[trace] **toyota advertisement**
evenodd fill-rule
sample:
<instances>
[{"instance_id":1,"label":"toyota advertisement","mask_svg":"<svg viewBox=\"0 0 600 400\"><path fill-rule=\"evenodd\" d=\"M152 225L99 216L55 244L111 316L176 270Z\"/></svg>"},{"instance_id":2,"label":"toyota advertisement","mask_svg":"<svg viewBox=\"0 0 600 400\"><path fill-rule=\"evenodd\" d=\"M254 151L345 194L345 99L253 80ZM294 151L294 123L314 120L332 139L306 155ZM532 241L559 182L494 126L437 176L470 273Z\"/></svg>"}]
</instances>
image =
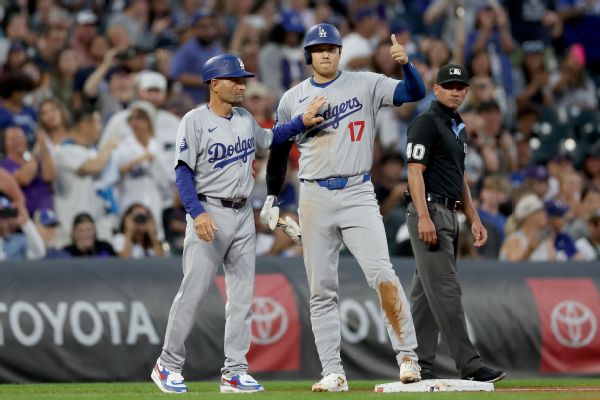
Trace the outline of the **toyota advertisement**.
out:
<instances>
[{"instance_id":1,"label":"toyota advertisement","mask_svg":"<svg viewBox=\"0 0 600 400\"><path fill-rule=\"evenodd\" d=\"M161 350L169 309L182 277L179 260L92 260L75 259L24 263L3 263L0 284L0 382L33 382L146 380ZM458 267L469 334L483 357L493 365L506 370L513 376L525 375L570 374L600 374L600 338L597 331L600 314L600 270L593 264L506 264L490 262L464 262ZM252 373L263 379L314 379L319 376L320 366L311 331L306 277L302 259L258 258L253 308L252 345L247 357ZM342 257L339 266L342 354L347 374L353 379L396 378L398 370L375 292L367 284L355 259ZM187 344L186 379L197 380L218 378L223 361L223 338L227 292L225 278L220 272L198 312ZM394 259L393 263L406 291L410 291L414 262L409 259ZM441 373L450 374L455 370L452 360L443 351L437 358ZM440 338L440 349L446 346Z\"/></svg>"}]
</instances>

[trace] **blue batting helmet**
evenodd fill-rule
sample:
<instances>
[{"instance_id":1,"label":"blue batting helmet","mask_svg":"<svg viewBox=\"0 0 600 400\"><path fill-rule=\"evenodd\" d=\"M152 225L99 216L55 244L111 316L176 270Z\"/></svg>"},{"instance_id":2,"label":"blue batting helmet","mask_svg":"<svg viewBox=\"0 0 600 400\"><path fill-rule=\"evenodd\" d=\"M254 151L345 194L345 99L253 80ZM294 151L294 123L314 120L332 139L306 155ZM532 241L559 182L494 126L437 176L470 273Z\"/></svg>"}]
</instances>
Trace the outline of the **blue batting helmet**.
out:
<instances>
[{"instance_id":1,"label":"blue batting helmet","mask_svg":"<svg viewBox=\"0 0 600 400\"><path fill-rule=\"evenodd\" d=\"M203 82L206 83L213 79L226 78L254 77L255 75L245 70L244 64L240 58L231 54L222 54L211 58L204 64L202 72Z\"/></svg>"},{"instance_id":2,"label":"blue batting helmet","mask_svg":"<svg viewBox=\"0 0 600 400\"><path fill-rule=\"evenodd\" d=\"M309 47L322 44L330 44L342 47L341 35L335 26L325 23L312 26L307 32L304 39L304 52L306 63L311 65L312 61L311 54L309 50Z\"/></svg>"}]
</instances>

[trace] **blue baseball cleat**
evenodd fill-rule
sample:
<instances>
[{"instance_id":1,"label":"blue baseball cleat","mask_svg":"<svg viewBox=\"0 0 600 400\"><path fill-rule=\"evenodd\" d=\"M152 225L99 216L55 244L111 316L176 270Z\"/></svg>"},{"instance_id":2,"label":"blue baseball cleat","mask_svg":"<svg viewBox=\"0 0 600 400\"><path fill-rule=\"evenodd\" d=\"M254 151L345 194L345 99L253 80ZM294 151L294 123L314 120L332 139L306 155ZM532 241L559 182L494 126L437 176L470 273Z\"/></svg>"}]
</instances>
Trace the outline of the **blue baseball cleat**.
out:
<instances>
[{"instance_id":1,"label":"blue baseball cleat","mask_svg":"<svg viewBox=\"0 0 600 400\"><path fill-rule=\"evenodd\" d=\"M157 361L152 371L151 376L152 379L161 391L167 393L184 393L188 392L188 387L185 385L183 376L179 372L175 372L161 365L159 361Z\"/></svg>"},{"instance_id":2,"label":"blue baseball cleat","mask_svg":"<svg viewBox=\"0 0 600 400\"><path fill-rule=\"evenodd\" d=\"M255 392L264 391L263 386L256 381L253 377L248 374L240 374L229 377L222 376L221 380L220 391L222 393L250 393Z\"/></svg>"}]
</instances>

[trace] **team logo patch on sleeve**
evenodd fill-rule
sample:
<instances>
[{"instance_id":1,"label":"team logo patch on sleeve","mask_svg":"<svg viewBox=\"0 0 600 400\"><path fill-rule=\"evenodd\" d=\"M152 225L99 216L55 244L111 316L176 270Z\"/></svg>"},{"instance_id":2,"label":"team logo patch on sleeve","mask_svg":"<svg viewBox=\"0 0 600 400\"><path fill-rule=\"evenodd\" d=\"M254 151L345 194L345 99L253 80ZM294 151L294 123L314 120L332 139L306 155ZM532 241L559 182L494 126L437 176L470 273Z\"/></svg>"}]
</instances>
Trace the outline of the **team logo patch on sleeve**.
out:
<instances>
[{"instance_id":1,"label":"team logo patch on sleeve","mask_svg":"<svg viewBox=\"0 0 600 400\"><path fill-rule=\"evenodd\" d=\"M183 138L182 142L180 143L179 150L180 153L185 151L189 148L187 143L186 138Z\"/></svg>"}]
</instances>

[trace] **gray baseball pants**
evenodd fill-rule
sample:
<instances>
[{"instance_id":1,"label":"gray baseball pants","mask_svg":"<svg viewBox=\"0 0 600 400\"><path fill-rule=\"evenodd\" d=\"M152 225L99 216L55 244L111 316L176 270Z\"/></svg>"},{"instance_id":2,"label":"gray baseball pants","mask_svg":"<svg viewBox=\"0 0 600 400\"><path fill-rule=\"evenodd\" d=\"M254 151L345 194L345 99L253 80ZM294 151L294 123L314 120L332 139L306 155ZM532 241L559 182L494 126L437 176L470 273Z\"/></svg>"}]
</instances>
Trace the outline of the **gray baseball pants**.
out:
<instances>
[{"instance_id":1,"label":"gray baseball pants","mask_svg":"<svg viewBox=\"0 0 600 400\"><path fill-rule=\"evenodd\" d=\"M462 292L457 278L456 253L459 226L456 213L439 204L428 203L428 211L435 226L439 246L433 249L419 239L418 224L418 217L413 203L409 203L407 211L407 224L411 243L416 261L416 268L411 291L411 309L418 340L417 352L420 366L424 372L432 370L438 343L438 335L440 330L448 345L450 354L462 376L468 375L483 366L480 355L469 339L461 300Z\"/></svg>"},{"instance_id":2,"label":"gray baseball pants","mask_svg":"<svg viewBox=\"0 0 600 400\"><path fill-rule=\"evenodd\" d=\"M331 190L320 186L314 182L302 181L300 189L299 215L304 251L304 260L310 292L310 305L311 323L317 349L322 366L322 376L332 373L344 373L340 353L341 344L340 317L338 309L339 298L338 268L339 252L343 242L358 262L370 286L378 292L388 334L400 365L404 356L416 360L415 349L417 345L415 332L406 296L390 262L384 226L371 181L362 183L359 176L359 182L343 189Z\"/></svg>"},{"instance_id":3,"label":"gray baseball pants","mask_svg":"<svg viewBox=\"0 0 600 400\"><path fill-rule=\"evenodd\" d=\"M163 349L160 359L161 364L177 373L182 370L186 356L184 343L192 328L198 315L198 309L211 284L219 267L223 265L224 269L227 298L225 309L225 321L224 343L225 361L221 373L230 376L246 372L248 368L246 357L251 341L252 304L255 272L255 258L256 238L253 212L249 203L239 210L203 203L204 208L214 219L219 230L215 232L215 238L209 242L202 241L196 234L192 218L188 215L183 255L182 259L184 276L170 310Z\"/></svg>"}]
</instances>

